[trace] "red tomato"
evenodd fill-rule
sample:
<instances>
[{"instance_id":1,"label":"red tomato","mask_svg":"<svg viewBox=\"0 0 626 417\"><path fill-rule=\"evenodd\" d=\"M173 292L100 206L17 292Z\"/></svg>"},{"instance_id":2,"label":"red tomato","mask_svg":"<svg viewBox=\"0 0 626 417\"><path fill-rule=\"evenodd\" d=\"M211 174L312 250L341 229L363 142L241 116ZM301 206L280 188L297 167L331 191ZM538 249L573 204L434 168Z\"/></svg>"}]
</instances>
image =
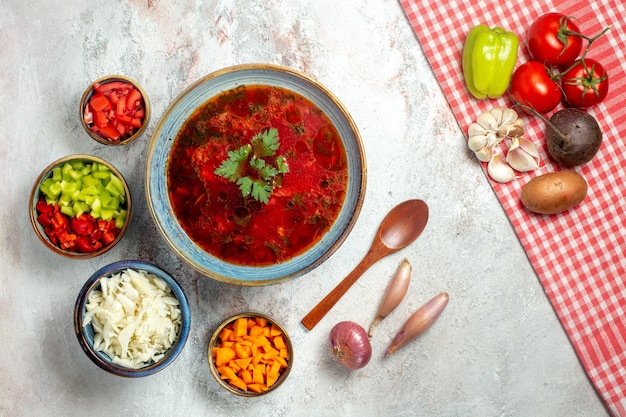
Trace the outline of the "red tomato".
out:
<instances>
[{"instance_id":1,"label":"red tomato","mask_svg":"<svg viewBox=\"0 0 626 417\"><path fill-rule=\"evenodd\" d=\"M528 61L517 68L511 77L509 89L511 95L516 102L534 108L538 113L542 114L547 113L552 110L561 102L562 96L559 86L550 72L541 62L535 61Z\"/></svg>"},{"instance_id":2,"label":"red tomato","mask_svg":"<svg viewBox=\"0 0 626 417\"><path fill-rule=\"evenodd\" d=\"M584 59L584 62L580 60L566 72L561 74L561 85L566 101L574 107L585 108L595 106L604 100L608 93L609 85L609 78L608 74L602 65L598 62L592 59Z\"/></svg>"},{"instance_id":3,"label":"red tomato","mask_svg":"<svg viewBox=\"0 0 626 417\"><path fill-rule=\"evenodd\" d=\"M527 46L532 59L542 62L547 65L557 67L564 67L574 62L578 57L582 48L583 39L580 35L579 29L572 19L559 13L548 13L535 20L528 30L527 37Z\"/></svg>"}]
</instances>

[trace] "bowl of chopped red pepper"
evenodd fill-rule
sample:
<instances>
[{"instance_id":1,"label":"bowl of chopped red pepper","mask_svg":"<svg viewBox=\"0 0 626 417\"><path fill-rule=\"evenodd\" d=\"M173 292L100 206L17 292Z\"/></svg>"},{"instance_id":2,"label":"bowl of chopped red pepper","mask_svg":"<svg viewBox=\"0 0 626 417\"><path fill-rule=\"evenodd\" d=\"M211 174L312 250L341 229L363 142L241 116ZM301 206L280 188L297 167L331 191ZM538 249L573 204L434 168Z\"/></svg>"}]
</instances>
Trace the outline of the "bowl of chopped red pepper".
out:
<instances>
[{"instance_id":1,"label":"bowl of chopped red pepper","mask_svg":"<svg viewBox=\"0 0 626 417\"><path fill-rule=\"evenodd\" d=\"M138 83L127 77L119 75L112 75L103 77L93 82L85 91L80 102L80 115L82 126L92 139L106 145L122 145L130 142L137 138L145 131L150 115L150 104L146 93Z\"/></svg>"},{"instance_id":2,"label":"bowl of chopped red pepper","mask_svg":"<svg viewBox=\"0 0 626 417\"><path fill-rule=\"evenodd\" d=\"M129 188L121 173L111 164L98 157L78 154L64 157L52 163L44 169L35 182L29 202L29 208L31 223L38 237L48 248L61 255L71 258L92 258L109 250L119 242L128 227L132 206Z\"/></svg>"}]
</instances>

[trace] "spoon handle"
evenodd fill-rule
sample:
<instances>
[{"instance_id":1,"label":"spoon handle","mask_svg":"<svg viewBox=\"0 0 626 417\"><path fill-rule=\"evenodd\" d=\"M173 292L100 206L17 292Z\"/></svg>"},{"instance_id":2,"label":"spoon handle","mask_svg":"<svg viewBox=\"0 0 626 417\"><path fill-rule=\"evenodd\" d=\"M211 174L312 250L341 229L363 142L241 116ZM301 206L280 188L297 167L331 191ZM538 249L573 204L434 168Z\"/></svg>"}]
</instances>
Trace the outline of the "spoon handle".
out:
<instances>
[{"instance_id":1,"label":"spoon handle","mask_svg":"<svg viewBox=\"0 0 626 417\"><path fill-rule=\"evenodd\" d=\"M301 321L304 326L309 330L313 329L347 291L358 279L375 261L371 251L370 251L353 270L306 315Z\"/></svg>"}]
</instances>

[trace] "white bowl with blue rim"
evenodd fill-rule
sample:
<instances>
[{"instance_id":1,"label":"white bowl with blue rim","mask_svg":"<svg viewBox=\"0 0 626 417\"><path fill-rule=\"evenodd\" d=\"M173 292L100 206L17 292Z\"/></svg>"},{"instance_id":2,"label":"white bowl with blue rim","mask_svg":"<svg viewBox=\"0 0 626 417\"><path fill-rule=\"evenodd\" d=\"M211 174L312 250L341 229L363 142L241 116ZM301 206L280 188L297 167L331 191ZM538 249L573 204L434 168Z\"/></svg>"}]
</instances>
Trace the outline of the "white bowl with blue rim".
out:
<instances>
[{"instance_id":1,"label":"white bowl with blue rim","mask_svg":"<svg viewBox=\"0 0 626 417\"><path fill-rule=\"evenodd\" d=\"M226 68L207 75L190 86L173 101L160 119L152 136L148 151L145 189L149 210L157 228L175 254L204 276L229 284L253 286L279 283L304 275L327 260L343 243L355 224L363 203L366 185L366 170L365 153L357 127L346 109L330 91L309 76L289 68L267 64L245 64ZM280 87L293 91L309 99L327 115L337 130L344 145L348 162L348 181L345 199L337 218L325 235L307 251L284 262L266 266L245 266L226 262L210 254L194 242L185 232L174 215L168 192L166 169L174 140L187 119L202 105L214 96L239 86L260 84Z\"/></svg>"}]
</instances>

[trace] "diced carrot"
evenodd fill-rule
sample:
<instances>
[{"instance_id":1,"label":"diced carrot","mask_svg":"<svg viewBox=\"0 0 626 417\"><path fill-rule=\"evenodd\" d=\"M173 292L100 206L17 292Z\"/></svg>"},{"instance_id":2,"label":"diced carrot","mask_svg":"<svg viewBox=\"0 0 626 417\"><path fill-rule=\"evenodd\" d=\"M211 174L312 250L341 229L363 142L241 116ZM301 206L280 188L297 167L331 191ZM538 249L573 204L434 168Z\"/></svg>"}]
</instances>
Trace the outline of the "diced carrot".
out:
<instances>
[{"instance_id":1,"label":"diced carrot","mask_svg":"<svg viewBox=\"0 0 626 417\"><path fill-rule=\"evenodd\" d=\"M249 358L251 355L251 350L250 346L247 346L240 343L242 342L236 342L234 346L234 349L236 353L238 358Z\"/></svg>"},{"instance_id":2,"label":"diced carrot","mask_svg":"<svg viewBox=\"0 0 626 417\"><path fill-rule=\"evenodd\" d=\"M265 366L261 364L259 364L254 367L253 372L253 382L260 383L265 383Z\"/></svg>"},{"instance_id":3,"label":"diced carrot","mask_svg":"<svg viewBox=\"0 0 626 417\"><path fill-rule=\"evenodd\" d=\"M242 368L237 364L236 359L233 359L228 362L227 366L232 369L235 373L238 373Z\"/></svg>"},{"instance_id":4,"label":"diced carrot","mask_svg":"<svg viewBox=\"0 0 626 417\"><path fill-rule=\"evenodd\" d=\"M236 356L236 355L235 351L229 348L218 348L216 353L215 356L215 362L218 367L226 364L232 359Z\"/></svg>"},{"instance_id":5,"label":"diced carrot","mask_svg":"<svg viewBox=\"0 0 626 417\"><path fill-rule=\"evenodd\" d=\"M235 361L240 368L244 370L247 369L248 366L251 362L252 358L251 357L247 357L245 358L241 358L235 359Z\"/></svg>"},{"instance_id":6,"label":"diced carrot","mask_svg":"<svg viewBox=\"0 0 626 417\"><path fill-rule=\"evenodd\" d=\"M263 327L267 327L268 321L266 318L262 317L255 317L255 321L258 326Z\"/></svg>"},{"instance_id":7,"label":"diced carrot","mask_svg":"<svg viewBox=\"0 0 626 417\"><path fill-rule=\"evenodd\" d=\"M233 387L258 393L263 392L276 383L283 369L289 365L290 353L281 330L264 318L249 318L241 317L224 327L220 332L218 345L212 349L211 353L221 378L228 381Z\"/></svg>"},{"instance_id":8,"label":"diced carrot","mask_svg":"<svg viewBox=\"0 0 626 417\"><path fill-rule=\"evenodd\" d=\"M270 336L274 337L282 334L282 332L279 327L272 324L270 328Z\"/></svg>"},{"instance_id":9,"label":"diced carrot","mask_svg":"<svg viewBox=\"0 0 626 417\"><path fill-rule=\"evenodd\" d=\"M221 375L222 375L222 379L227 379L231 380L234 379L239 379L238 378L234 370L228 366L222 366L218 368L217 368Z\"/></svg>"},{"instance_id":10,"label":"diced carrot","mask_svg":"<svg viewBox=\"0 0 626 417\"><path fill-rule=\"evenodd\" d=\"M242 371L240 373L242 381L248 385L248 388L252 389L250 386L251 383L253 383L253 379L252 374L249 370L245 369L242 369Z\"/></svg>"},{"instance_id":11,"label":"diced carrot","mask_svg":"<svg viewBox=\"0 0 626 417\"><path fill-rule=\"evenodd\" d=\"M249 384L248 385L248 389L254 392L259 393L266 391L267 391L268 387L265 384L251 383Z\"/></svg>"},{"instance_id":12,"label":"diced carrot","mask_svg":"<svg viewBox=\"0 0 626 417\"><path fill-rule=\"evenodd\" d=\"M271 387L277 380L279 375L278 373L275 375L270 375L268 374L266 378L266 383L268 387Z\"/></svg>"},{"instance_id":13,"label":"diced carrot","mask_svg":"<svg viewBox=\"0 0 626 417\"><path fill-rule=\"evenodd\" d=\"M286 359L280 356L277 357L273 359L281 365L281 368L285 368L289 365L288 364L286 360Z\"/></svg>"},{"instance_id":14,"label":"diced carrot","mask_svg":"<svg viewBox=\"0 0 626 417\"><path fill-rule=\"evenodd\" d=\"M257 337L258 336L263 335L264 331L264 327L257 325L255 325L249 329L249 336L253 337Z\"/></svg>"},{"instance_id":15,"label":"diced carrot","mask_svg":"<svg viewBox=\"0 0 626 417\"><path fill-rule=\"evenodd\" d=\"M219 335L217 336L223 341L225 341L230 340L230 336L232 333L232 328L230 328L226 326L221 330Z\"/></svg>"},{"instance_id":16,"label":"diced carrot","mask_svg":"<svg viewBox=\"0 0 626 417\"><path fill-rule=\"evenodd\" d=\"M234 378L236 379L230 379L229 382L234 386L244 391L248 390L247 389L247 385L243 380L239 378Z\"/></svg>"},{"instance_id":17,"label":"diced carrot","mask_svg":"<svg viewBox=\"0 0 626 417\"><path fill-rule=\"evenodd\" d=\"M268 369L267 373L268 377L271 376L273 376L278 377L281 366L279 362L275 361L270 365L269 371Z\"/></svg>"},{"instance_id":18,"label":"diced carrot","mask_svg":"<svg viewBox=\"0 0 626 417\"><path fill-rule=\"evenodd\" d=\"M272 339L273 341L274 346L278 349L282 349L286 348L286 345L284 339L282 335L278 335L280 336L277 336Z\"/></svg>"},{"instance_id":19,"label":"diced carrot","mask_svg":"<svg viewBox=\"0 0 626 417\"><path fill-rule=\"evenodd\" d=\"M234 332L237 337L242 337L246 335L247 335L247 331L248 327L247 328L248 319L246 318L238 318L235 322L233 328Z\"/></svg>"}]
</instances>

